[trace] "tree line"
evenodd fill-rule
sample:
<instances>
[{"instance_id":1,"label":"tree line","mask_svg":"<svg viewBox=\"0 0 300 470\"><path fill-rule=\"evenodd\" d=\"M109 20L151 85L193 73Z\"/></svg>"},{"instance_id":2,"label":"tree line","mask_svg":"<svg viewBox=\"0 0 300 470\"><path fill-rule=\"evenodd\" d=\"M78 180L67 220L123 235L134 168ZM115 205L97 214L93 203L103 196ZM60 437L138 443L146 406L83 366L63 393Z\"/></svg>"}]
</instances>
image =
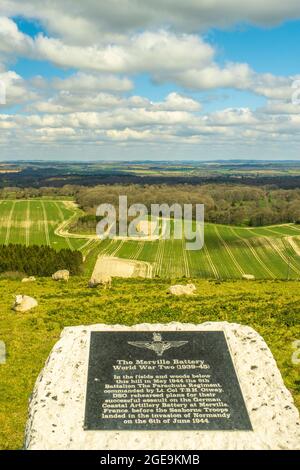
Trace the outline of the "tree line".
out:
<instances>
[{"instance_id":1,"label":"tree line","mask_svg":"<svg viewBox=\"0 0 300 470\"><path fill-rule=\"evenodd\" d=\"M205 221L223 224L259 226L290 222L300 223L300 188L290 189L283 189L276 186L257 186L253 185L216 183L214 184L104 184L93 186L66 185L60 188L47 187L33 188L24 188L8 187L0 190L0 199L11 198L21 199L28 198L38 198L42 197L57 198L72 197L86 213L95 216L98 205L105 203L111 203L117 208L119 195L127 195L129 204L144 203L150 211L151 204L156 203L160 204L165 203L171 205L175 203L182 204L186 203L197 204L205 204ZM94 222L91 218L79 222L84 231L89 231Z\"/></svg>"},{"instance_id":2,"label":"tree line","mask_svg":"<svg viewBox=\"0 0 300 470\"><path fill-rule=\"evenodd\" d=\"M83 261L82 254L78 251L73 251L69 249L64 249L57 251L48 246L41 246L33 245L28 247L20 244L11 244L7 245L0 245L0 273L11 272L20 272L28 275L41 276L49 276L58 270L63 269L68 269L72 275L79 275L82 271Z\"/></svg>"},{"instance_id":3,"label":"tree line","mask_svg":"<svg viewBox=\"0 0 300 470\"><path fill-rule=\"evenodd\" d=\"M98 205L105 203L113 204L117 208L120 195L126 195L128 199L128 206L134 203L141 203L147 206L149 212L153 203L160 204L165 203L171 206L175 203L184 204L205 204L205 220L209 222L233 225L261 226L289 222L300 223L300 189L287 190L274 188L252 187L241 185L185 185L127 185L101 185L90 188L81 188L75 195L77 203L87 213L95 216ZM88 225L92 224L91 219L87 219Z\"/></svg>"}]
</instances>

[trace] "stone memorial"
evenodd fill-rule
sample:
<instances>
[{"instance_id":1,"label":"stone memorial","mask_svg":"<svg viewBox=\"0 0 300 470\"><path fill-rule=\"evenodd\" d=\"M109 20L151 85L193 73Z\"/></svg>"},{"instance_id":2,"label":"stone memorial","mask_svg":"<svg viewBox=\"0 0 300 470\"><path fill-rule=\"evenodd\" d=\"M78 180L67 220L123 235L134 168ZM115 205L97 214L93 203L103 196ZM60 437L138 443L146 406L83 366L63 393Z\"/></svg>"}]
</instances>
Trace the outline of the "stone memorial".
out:
<instances>
[{"instance_id":1,"label":"stone memorial","mask_svg":"<svg viewBox=\"0 0 300 470\"><path fill-rule=\"evenodd\" d=\"M217 429L252 430L251 425L223 331L201 331L197 332L185 331L167 331L162 334L156 332L111 332L92 332L91 336L85 418L85 430L131 430L157 430L161 429L178 430Z\"/></svg>"},{"instance_id":2,"label":"stone memorial","mask_svg":"<svg viewBox=\"0 0 300 470\"><path fill-rule=\"evenodd\" d=\"M285 387L273 357L263 339L252 329L246 326L221 322L196 325L176 323L164 324L142 324L131 327L121 326L96 325L65 328L59 341L53 349L45 366L38 379L30 401L28 422L26 428L25 449L150 449L154 450L165 449L300 449L300 428L299 415L290 393Z\"/></svg>"}]
</instances>

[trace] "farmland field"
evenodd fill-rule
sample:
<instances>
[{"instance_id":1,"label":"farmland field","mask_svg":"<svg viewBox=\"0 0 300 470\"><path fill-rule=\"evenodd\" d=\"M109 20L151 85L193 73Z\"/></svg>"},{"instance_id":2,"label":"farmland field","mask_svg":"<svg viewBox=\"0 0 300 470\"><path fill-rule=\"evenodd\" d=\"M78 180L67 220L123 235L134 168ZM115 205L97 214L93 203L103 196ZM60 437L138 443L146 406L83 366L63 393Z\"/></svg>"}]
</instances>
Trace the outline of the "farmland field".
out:
<instances>
[{"instance_id":1,"label":"farmland field","mask_svg":"<svg viewBox=\"0 0 300 470\"><path fill-rule=\"evenodd\" d=\"M85 238L70 238L57 235L55 231L64 221L69 219L76 214L75 207L70 201L42 200L21 200L4 200L0 201L0 244L18 243L27 245L48 245L56 249L68 248L75 249L81 249L86 242Z\"/></svg>"},{"instance_id":2,"label":"farmland field","mask_svg":"<svg viewBox=\"0 0 300 470\"><path fill-rule=\"evenodd\" d=\"M68 227L81 211L70 201L25 199L21 200L0 200L0 244L12 243L48 245L56 249L66 248L77 249L84 253L86 272L90 273L99 255L111 256L152 263L154 275L167 278L190 277L225 279L240 279L245 274L252 274L258 279L300 279L300 226L292 224L253 228L228 226L206 223L205 228L205 244L203 249L196 251L186 251L184 241L172 238L167 240L161 239L155 241L113 240L109 239L100 241L93 235L69 233Z\"/></svg>"}]
</instances>

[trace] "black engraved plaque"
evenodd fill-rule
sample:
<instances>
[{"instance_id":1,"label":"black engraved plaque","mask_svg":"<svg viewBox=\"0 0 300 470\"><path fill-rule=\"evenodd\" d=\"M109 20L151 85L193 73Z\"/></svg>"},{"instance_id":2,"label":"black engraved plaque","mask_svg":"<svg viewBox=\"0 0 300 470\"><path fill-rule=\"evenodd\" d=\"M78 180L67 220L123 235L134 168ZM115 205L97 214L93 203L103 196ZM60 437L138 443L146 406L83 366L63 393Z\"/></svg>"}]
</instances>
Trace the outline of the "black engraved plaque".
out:
<instances>
[{"instance_id":1,"label":"black engraved plaque","mask_svg":"<svg viewBox=\"0 0 300 470\"><path fill-rule=\"evenodd\" d=\"M85 430L248 430L252 430L251 424L225 337L222 331L111 331L107 332L91 332L85 416Z\"/></svg>"}]
</instances>

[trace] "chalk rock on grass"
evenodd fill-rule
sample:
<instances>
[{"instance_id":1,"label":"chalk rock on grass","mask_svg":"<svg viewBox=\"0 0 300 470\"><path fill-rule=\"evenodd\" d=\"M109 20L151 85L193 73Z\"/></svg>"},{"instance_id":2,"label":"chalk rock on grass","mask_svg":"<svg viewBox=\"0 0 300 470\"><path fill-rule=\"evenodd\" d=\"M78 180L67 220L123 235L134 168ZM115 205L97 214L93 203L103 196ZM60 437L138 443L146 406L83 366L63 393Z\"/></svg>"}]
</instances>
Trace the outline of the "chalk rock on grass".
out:
<instances>
[{"instance_id":1,"label":"chalk rock on grass","mask_svg":"<svg viewBox=\"0 0 300 470\"><path fill-rule=\"evenodd\" d=\"M54 347L44 367L37 380L29 405L29 417L27 422L25 438L25 448L33 450L42 449L65 449L124 450L128 449L155 450L163 449L172 450L217 450L241 450L300 449L300 427L299 412L295 406L290 392L285 386L272 354L262 337L254 329L243 325L225 322L210 322L195 324L173 322L166 324L140 324L132 326L100 324L65 328L59 340ZM252 426L252 431L215 430L203 431L168 431L164 429L150 432L137 430L123 431L117 430L95 431L84 429L85 404L90 343L90 335L92 331L123 331L162 332L177 331L223 331L228 345Z\"/></svg>"},{"instance_id":2,"label":"chalk rock on grass","mask_svg":"<svg viewBox=\"0 0 300 470\"><path fill-rule=\"evenodd\" d=\"M193 284L188 284L186 285L176 285L170 286L169 290L168 288L168 293L174 295L178 296L179 295L193 295L196 290L196 286Z\"/></svg>"},{"instance_id":3,"label":"chalk rock on grass","mask_svg":"<svg viewBox=\"0 0 300 470\"><path fill-rule=\"evenodd\" d=\"M53 274L52 277L53 280L59 281L63 280L64 281L68 281L69 279L70 274L68 270L59 270Z\"/></svg>"},{"instance_id":4,"label":"chalk rock on grass","mask_svg":"<svg viewBox=\"0 0 300 470\"><path fill-rule=\"evenodd\" d=\"M36 281L36 278L33 276L28 276L30 277L23 278L21 282L24 283L32 282Z\"/></svg>"},{"instance_id":5,"label":"chalk rock on grass","mask_svg":"<svg viewBox=\"0 0 300 470\"><path fill-rule=\"evenodd\" d=\"M242 277L243 279L248 280L255 280L255 276L251 274L243 274Z\"/></svg>"},{"instance_id":6,"label":"chalk rock on grass","mask_svg":"<svg viewBox=\"0 0 300 470\"><path fill-rule=\"evenodd\" d=\"M18 312L25 312L37 306L38 302L33 298L25 295L17 295L15 299L15 301L12 307L12 309Z\"/></svg>"},{"instance_id":7,"label":"chalk rock on grass","mask_svg":"<svg viewBox=\"0 0 300 470\"><path fill-rule=\"evenodd\" d=\"M104 274L98 274L100 275L95 275L90 278L88 285L89 287L93 288L97 287L101 285L102 286L106 289L106 288L110 288L112 283L112 279L110 275Z\"/></svg>"}]
</instances>

